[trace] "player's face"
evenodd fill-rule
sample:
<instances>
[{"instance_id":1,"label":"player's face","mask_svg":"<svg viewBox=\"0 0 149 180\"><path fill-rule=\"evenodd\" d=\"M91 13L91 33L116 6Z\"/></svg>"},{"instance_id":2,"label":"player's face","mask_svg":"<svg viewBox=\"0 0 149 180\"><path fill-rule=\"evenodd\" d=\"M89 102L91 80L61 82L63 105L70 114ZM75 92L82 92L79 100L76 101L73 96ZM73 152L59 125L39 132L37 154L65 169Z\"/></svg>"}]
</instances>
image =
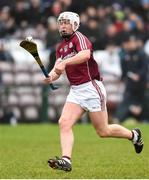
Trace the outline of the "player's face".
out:
<instances>
[{"instance_id":1,"label":"player's face","mask_svg":"<svg viewBox=\"0 0 149 180\"><path fill-rule=\"evenodd\" d=\"M58 27L60 35L64 38L68 38L73 34L73 30L72 25L70 22L71 21L67 19L63 19L58 22Z\"/></svg>"}]
</instances>

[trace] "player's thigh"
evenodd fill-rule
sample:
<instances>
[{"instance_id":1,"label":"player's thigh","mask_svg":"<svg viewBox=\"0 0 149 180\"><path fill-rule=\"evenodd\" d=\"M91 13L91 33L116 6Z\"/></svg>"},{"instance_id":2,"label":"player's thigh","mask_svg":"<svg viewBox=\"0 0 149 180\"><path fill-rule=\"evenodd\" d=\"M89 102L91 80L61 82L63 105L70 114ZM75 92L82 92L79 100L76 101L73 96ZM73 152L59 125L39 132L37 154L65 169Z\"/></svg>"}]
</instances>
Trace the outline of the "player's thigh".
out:
<instances>
[{"instance_id":1,"label":"player's thigh","mask_svg":"<svg viewBox=\"0 0 149 180\"><path fill-rule=\"evenodd\" d=\"M108 124L108 117L107 110L103 111L93 112L89 112L89 116L92 123L96 130L103 130L107 128Z\"/></svg>"},{"instance_id":2,"label":"player's thigh","mask_svg":"<svg viewBox=\"0 0 149 180\"><path fill-rule=\"evenodd\" d=\"M83 108L78 104L70 102L66 102L63 108L61 116L59 120L59 124L63 123L63 124L67 123L67 125L73 126L75 123L76 122L79 120L84 112Z\"/></svg>"}]
</instances>

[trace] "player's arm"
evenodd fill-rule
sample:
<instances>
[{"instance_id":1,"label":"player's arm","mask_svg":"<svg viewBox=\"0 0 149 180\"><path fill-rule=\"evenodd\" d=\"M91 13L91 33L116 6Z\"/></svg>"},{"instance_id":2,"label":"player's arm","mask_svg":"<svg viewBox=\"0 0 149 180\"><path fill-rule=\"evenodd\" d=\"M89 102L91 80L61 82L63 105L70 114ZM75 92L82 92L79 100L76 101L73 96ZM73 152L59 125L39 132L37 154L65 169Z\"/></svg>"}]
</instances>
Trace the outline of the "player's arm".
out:
<instances>
[{"instance_id":1,"label":"player's arm","mask_svg":"<svg viewBox=\"0 0 149 180\"><path fill-rule=\"evenodd\" d=\"M71 65L80 64L89 60L90 58L90 54L91 54L89 49L85 50L84 50L77 52L79 53L74 56L62 61L58 64L56 64L54 71L58 74L62 74L66 67L66 66Z\"/></svg>"},{"instance_id":2,"label":"player's arm","mask_svg":"<svg viewBox=\"0 0 149 180\"><path fill-rule=\"evenodd\" d=\"M62 74L55 71L56 64L61 63L59 62L61 61L57 60L53 68L49 73L49 75L48 73L49 77L45 78L44 81L46 84L53 83L51 82L56 81L60 76Z\"/></svg>"},{"instance_id":3,"label":"player's arm","mask_svg":"<svg viewBox=\"0 0 149 180\"><path fill-rule=\"evenodd\" d=\"M69 65L80 64L89 60L90 59L90 55L91 55L90 49L86 49L86 50L79 51L76 55L65 60L64 63L67 65L65 66Z\"/></svg>"}]
</instances>

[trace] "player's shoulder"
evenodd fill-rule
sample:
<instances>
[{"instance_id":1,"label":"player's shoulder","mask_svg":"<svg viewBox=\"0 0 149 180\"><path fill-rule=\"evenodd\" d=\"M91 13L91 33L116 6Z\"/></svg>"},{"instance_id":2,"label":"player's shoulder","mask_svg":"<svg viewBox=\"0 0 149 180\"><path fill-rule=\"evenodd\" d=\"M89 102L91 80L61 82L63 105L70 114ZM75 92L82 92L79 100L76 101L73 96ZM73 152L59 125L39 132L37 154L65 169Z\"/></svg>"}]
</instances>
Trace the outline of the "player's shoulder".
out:
<instances>
[{"instance_id":1,"label":"player's shoulder","mask_svg":"<svg viewBox=\"0 0 149 180\"><path fill-rule=\"evenodd\" d=\"M79 42L81 43L79 44L87 44L84 46L89 45L87 46L92 46L92 45L91 41L87 38L88 37L79 31L76 31L75 36L76 34L76 38L74 39L76 39L76 43Z\"/></svg>"},{"instance_id":2,"label":"player's shoulder","mask_svg":"<svg viewBox=\"0 0 149 180\"><path fill-rule=\"evenodd\" d=\"M75 36L76 38L74 39L78 39L77 40L85 42L90 44L91 43L87 36L80 32L81 31L77 31L75 32Z\"/></svg>"},{"instance_id":3,"label":"player's shoulder","mask_svg":"<svg viewBox=\"0 0 149 180\"><path fill-rule=\"evenodd\" d=\"M86 35L85 35L79 31L76 31L75 34L75 36L79 38L83 37L88 39Z\"/></svg>"}]
</instances>

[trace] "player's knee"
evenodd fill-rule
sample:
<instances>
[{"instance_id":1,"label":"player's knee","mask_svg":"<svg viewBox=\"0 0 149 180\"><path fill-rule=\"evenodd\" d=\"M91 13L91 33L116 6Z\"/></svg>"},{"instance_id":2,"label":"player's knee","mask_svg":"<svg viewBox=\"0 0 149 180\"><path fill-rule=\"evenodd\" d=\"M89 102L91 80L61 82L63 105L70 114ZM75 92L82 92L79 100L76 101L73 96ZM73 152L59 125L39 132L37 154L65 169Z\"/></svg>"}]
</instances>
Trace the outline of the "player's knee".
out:
<instances>
[{"instance_id":1,"label":"player's knee","mask_svg":"<svg viewBox=\"0 0 149 180\"><path fill-rule=\"evenodd\" d=\"M59 126L61 130L66 131L70 129L71 127L69 124L69 120L68 122L67 118L63 117L62 116L59 120Z\"/></svg>"},{"instance_id":2,"label":"player's knee","mask_svg":"<svg viewBox=\"0 0 149 180\"><path fill-rule=\"evenodd\" d=\"M108 129L101 129L103 130L99 129L101 130L97 129L96 131L99 136L103 138L109 137L110 135L110 133Z\"/></svg>"}]
</instances>

